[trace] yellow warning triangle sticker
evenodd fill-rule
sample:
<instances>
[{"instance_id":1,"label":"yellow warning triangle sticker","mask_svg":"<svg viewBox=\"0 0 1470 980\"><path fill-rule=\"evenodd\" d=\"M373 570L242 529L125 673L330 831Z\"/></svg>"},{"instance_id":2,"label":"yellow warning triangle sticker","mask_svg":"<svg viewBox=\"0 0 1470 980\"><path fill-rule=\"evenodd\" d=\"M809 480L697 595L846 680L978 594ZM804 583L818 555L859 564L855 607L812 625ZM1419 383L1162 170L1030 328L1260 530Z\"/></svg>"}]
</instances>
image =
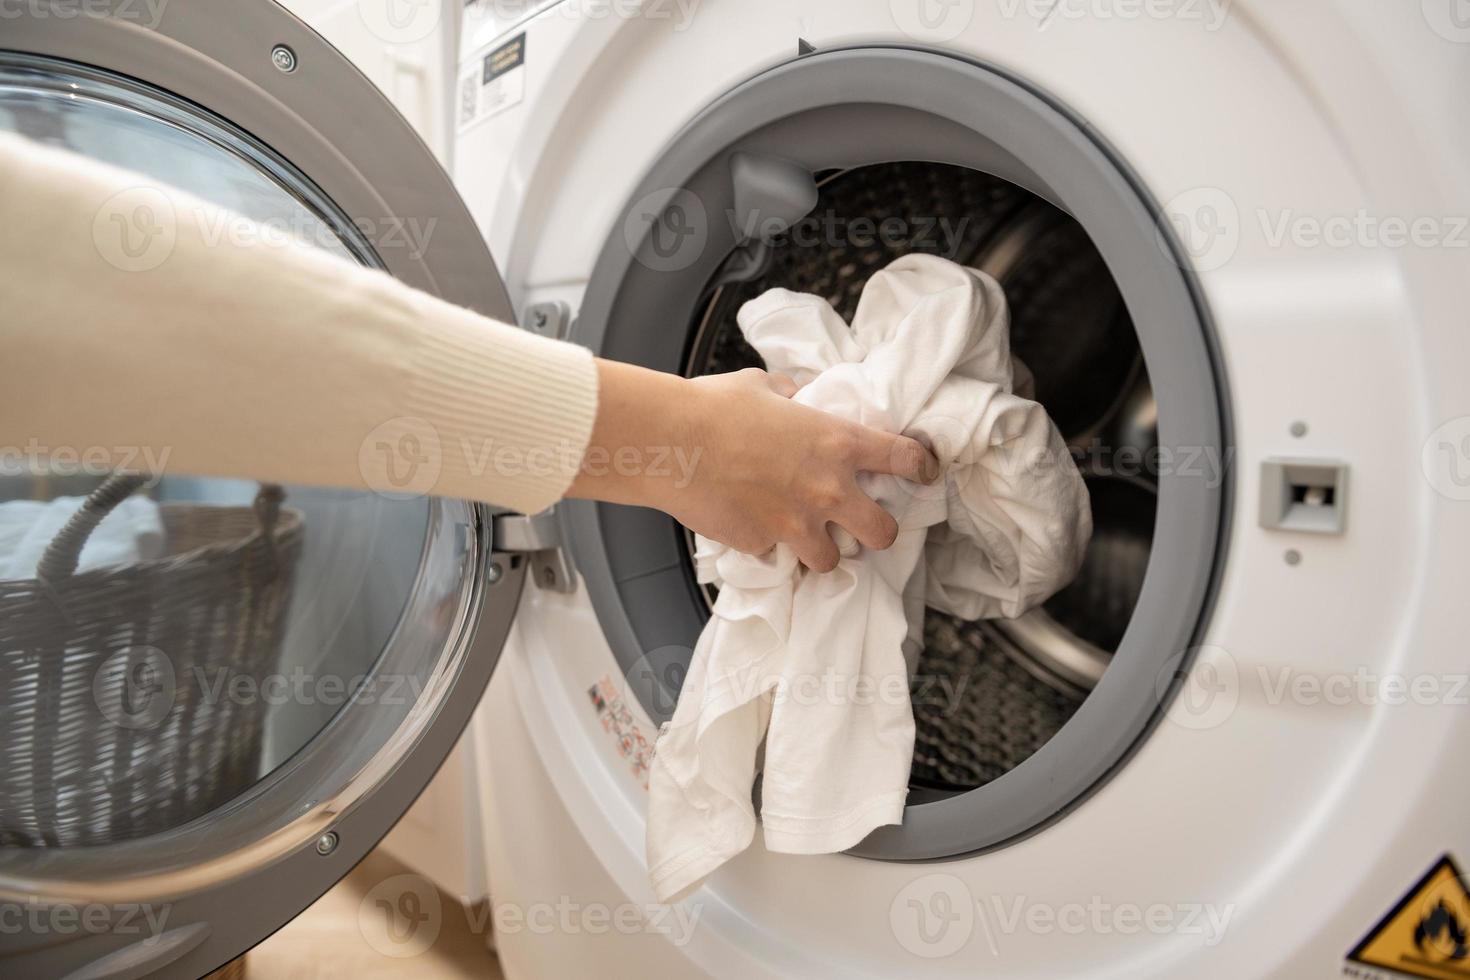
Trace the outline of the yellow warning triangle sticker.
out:
<instances>
[{"instance_id":1,"label":"yellow warning triangle sticker","mask_svg":"<svg viewBox=\"0 0 1470 980\"><path fill-rule=\"evenodd\" d=\"M1431 980L1470 980L1470 889L1452 858L1446 853L1358 944L1347 957L1350 961Z\"/></svg>"}]
</instances>

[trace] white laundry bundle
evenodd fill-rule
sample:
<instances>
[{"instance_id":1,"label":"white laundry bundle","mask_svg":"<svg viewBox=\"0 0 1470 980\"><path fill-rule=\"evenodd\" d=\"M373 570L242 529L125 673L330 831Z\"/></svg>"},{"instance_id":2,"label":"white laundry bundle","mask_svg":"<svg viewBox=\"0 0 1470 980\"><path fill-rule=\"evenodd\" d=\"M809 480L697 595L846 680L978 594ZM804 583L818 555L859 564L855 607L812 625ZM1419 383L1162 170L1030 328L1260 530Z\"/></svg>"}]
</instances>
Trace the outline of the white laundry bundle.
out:
<instances>
[{"instance_id":1,"label":"white laundry bundle","mask_svg":"<svg viewBox=\"0 0 1470 980\"><path fill-rule=\"evenodd\" d=\"M38 563L55 537L84 504L86 498L64 496L48 501L17 500L0 503L0 579L23 579L35 577ZM164 550L165 533L158 505L147 497L133 496L122 501L106 515L87 538L79 556L77 570L85 571L100 567L123 565L161 556Z\"/></svg>"},{"instance_id":2,"label":"white laundry bundle","mask_svg":"<svg viewBox=\"0 0 1470 980\"><path fill-rule=\"evenodd\" d=\"M1039 404L1028 399L1030 376L1009 354L1009 314L1000 286L987 275L935 257L911 254L875 274L865 287L850 328L822 298L775 288L741 307L738 325L770 369L804 384L796 400L881 430L907 433L930 443L944 468L944 479L927 488L889 476L862 475L862 488L896 517L901 530L888 551L866 552L840 529L835 535L843 558L832 573L811 574L784 545L763 556L746 556L700 537L695 560L699 577L720 587L711 618L701 634L673 718L659 735L651 776L647 846L650 878L659 901L674 900L751 843L756 823L752 791L763 742L761 817L767 849L790 853L826 853L849 849L877 827L902 822L914 735L908 676L920 649L925 605L968 619L1016 617L1048 597L1075 576L1092 530L1087 491L1059 433Z\"/></svg>"}]
</instances>

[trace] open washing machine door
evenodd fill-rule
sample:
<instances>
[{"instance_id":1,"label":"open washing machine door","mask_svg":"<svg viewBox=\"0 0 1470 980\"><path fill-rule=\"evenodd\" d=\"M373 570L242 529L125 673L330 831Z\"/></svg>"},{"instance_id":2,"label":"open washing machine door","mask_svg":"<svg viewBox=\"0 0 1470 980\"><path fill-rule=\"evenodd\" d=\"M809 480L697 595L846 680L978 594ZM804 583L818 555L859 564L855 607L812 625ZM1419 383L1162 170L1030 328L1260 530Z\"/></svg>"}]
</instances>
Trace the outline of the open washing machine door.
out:
<instances>
[{"instance_id":1,"label":"open washing machine door","mask_svg":"<svg viewBox=\"0 0 1470 980\"><path fill-rule=\"evenodd\" d=\"M417 797L458 737L495 667L526 573L520 557L497 555L495 521L480 507L448 500L185 478L167 473L125 502L159 527L127 544L124 564L89 562L87 551L51 597L8 574L0 603L0 677L7 694L0 718L0 896L8 917L0 931L0 972L7 976L198 977L237 956L293 918L356 864ZM275 2L200 1L158 8L156 22L142 23L125 4L114 17L32 15L9 20L0 43L0 128L124 167L399 278L457 304L509 321L513 311L490 255L448 178L407 124L348 61ZM67 515L108 495L108 477L39 453L0 472L0 508ZM143 261L156 219L142 199L98 227L98 248Z\"/></svg>"}]
</instances>

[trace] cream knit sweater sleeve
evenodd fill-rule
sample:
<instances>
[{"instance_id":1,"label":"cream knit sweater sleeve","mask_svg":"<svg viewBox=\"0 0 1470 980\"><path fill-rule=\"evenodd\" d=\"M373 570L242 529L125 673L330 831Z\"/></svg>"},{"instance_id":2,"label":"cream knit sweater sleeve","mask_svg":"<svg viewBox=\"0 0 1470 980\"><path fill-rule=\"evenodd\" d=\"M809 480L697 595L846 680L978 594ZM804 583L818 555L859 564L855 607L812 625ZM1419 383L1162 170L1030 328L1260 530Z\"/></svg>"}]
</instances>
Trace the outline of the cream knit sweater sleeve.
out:
<instances>
[{"instance_id":1,"label":"cream knit sweater sleeve","mask_svg":"<svg viewBox=\"0 0 1470 980\"><path fill-rule=\"evenodd\" d=\"M420 493L476 500L530 512L546 507L567 490L586 447L597 406L596 371L589 351L542 338L430 297L380 272L364 269L306 245L248 244L241 235L220 236L217 209L183 194L148 191L138 200L172 204L140 215L125 194L156 185L144 178L12 136L0 135L0 453L110 455L116 466L158 461L166 472ZM125 219L137 217L162 238L140 260L118 250L118 200Z\"/></svg>"}]
</instances>

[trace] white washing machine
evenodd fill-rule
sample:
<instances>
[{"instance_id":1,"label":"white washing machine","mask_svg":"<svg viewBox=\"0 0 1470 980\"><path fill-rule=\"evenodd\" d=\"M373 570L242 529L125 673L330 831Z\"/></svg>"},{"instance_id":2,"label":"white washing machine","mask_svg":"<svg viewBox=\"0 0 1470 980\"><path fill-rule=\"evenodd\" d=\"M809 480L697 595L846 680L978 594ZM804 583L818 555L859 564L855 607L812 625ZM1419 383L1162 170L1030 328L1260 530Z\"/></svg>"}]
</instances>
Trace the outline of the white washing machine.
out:
<instances>
[{"instance_id":1,"label":"white washing machine","mask_svg":"<svg viewBox=\"0 0 1470 980\"><path fill-rule=\"evenodd\" d=\"M649 909L644 853L648 751L674 700L706 609L680 529L656 513L580 503L559 506L538 565L474 734L489 771L484 831L493 899L518 911L568 908L546 929L513 919L496 940L510 975L1059 976L1470 976L1463 936L1429 915L1444 896L1462 931L1470 921L1459 865L1470 848L1470 796L1456 766L1470 740L1458 617L1467 574L1465 303L1468 128L1455 102L1470 73L1470 33L1448 4L841 2L582 4L567 0L526 8L471 2L463 21L454 176L528 322L613 357L689 374L753 363L732 322L738 303L774 285L821 293L848 315L867 273L906 249L932 251L991 270L1007 286L1016 347L1087 474L1099 531L1080 581L1017 623L961 624L931 613L914 697L918 736L906 819L843 855L792 858L751 847L672 913L647 912L610 927L606 910Z\"/></svg>"},{"instance_id":2,"label":"white washing machine","mask_svg":"<svg viewBox=\"0 0 1470 980\"><path fill-rule=\"evenodd\" d=\"M1470 507L1464 223L1470 131L1460 115L1470 29L1454 4L825 2L469 4L463 12L453 183L367 80L275 3L193 2L7 19L0 37L0 128L95 155L226 205L483 312L666 370L696 373L748 362L729 319L741 299L779 281L850 305L867 269L902 250L931 250L989 268L1007 285L1017 344L1088 473L1099 531L1082 579L1022 621L973 625L930 616L914 702L919 734L908 813L846 855L792 858L751 848L678 907L653 908L643 858L647 763L658 723L668 715L706 608L680 530L658 514L584 504L527 519L452 502L282 489L304 538L293 576L260 583L291 598L271 642L233 646L156 630L185 620L149 615L167 580L108 613L126 626L71 643L64 616L44 650L0 627L4 688L34 684L35 711L0 715L0 974L199 977L299 913L373 847L424 787L473 713L474 756L487 759L483 831L501 958L511 974L1169 976L1466 975L1467 737L1461 629ZM7 453L0 502L91 493L95 474L13 469ZM167 476L154 492L163 504L248 509L254 487ZM413 9L363 5L365 23L387 41L420 36ZM248 691L211 700L196 679L223 669ZM250 692L303 671L309 688L280 700ZM79 604L93 581L81 570L54 595ZM383 896L404 913L410 953L421 909Z\"/></svg>"}]
</instances>

